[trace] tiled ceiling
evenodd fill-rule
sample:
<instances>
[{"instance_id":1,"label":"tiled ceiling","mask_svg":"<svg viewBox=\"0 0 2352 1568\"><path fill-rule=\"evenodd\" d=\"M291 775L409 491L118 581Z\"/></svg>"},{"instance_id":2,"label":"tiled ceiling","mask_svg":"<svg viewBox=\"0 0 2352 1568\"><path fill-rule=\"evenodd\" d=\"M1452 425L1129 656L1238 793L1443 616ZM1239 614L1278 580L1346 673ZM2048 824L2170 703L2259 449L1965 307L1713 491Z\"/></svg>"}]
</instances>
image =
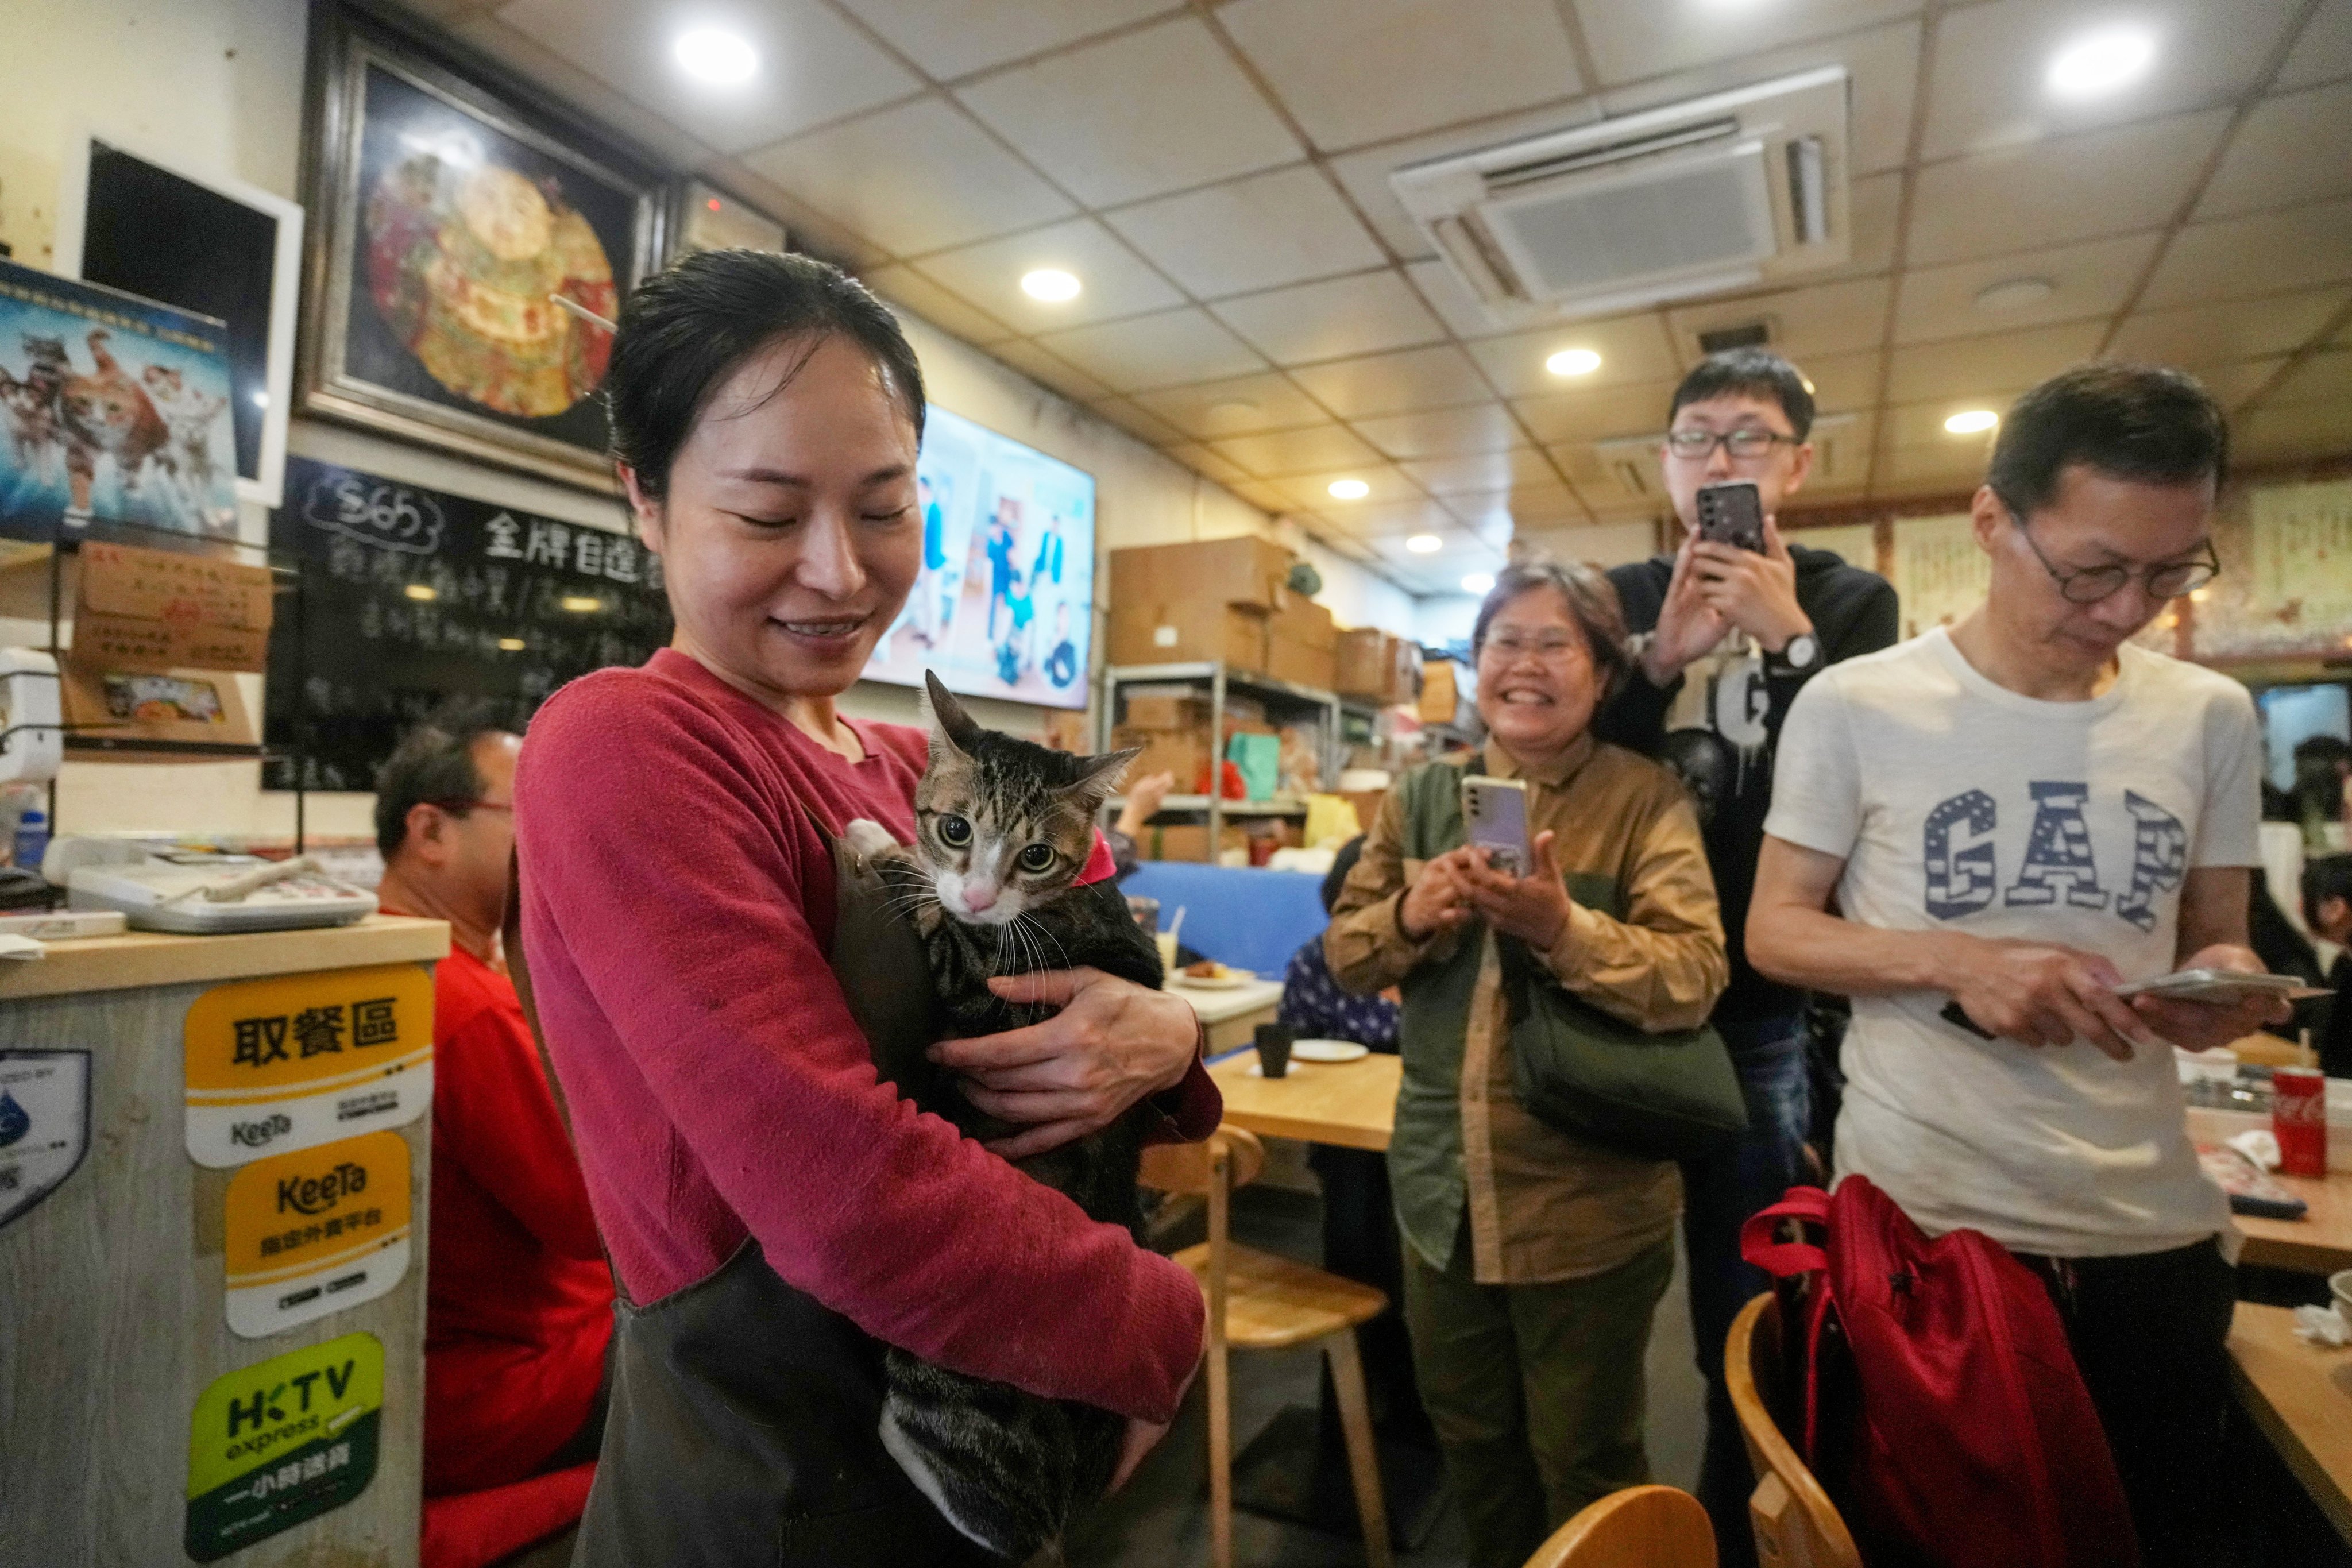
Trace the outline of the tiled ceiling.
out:
<instances>
[{"instance_id":1,"label":"tiled ceiling","mask_svg":"<svg viewBox=\"0 0 2352 1568\"><path fill-rule=\"evenodd\" d=\"M1511 537L1654 516L1659 478L1643 449L1704 328L1762 319L1819 386L1828 458L1809 496L1835 505L1948 493L1974 482L1989 439L1945 434L1948 413L2001 403L2063 364L2097 353L2162 359L2200 374L2232 410L2244 458L2257 465L2352 453L2352 0L405 0L414 9L687 168L772 208L807 246L856 268L881 292L1417 592L1450 591ZM1396 203L1386 178L1397 165L1642 109L1829 62L1852 73L1851 261L1802 285L1524 331L1487 325ZM2156 67L2131 87L2080 106L2057 103L2042 85L2052 54L2088 28L2126 20L2158 38ZM741 30L765 62L754 86L730 93L683 82L667 60L671 29L715 20ZM1077 275L1083 292L1062 305L1029 300L1018 279L1045 266ZM2040 278L2049 293L2003 313L1977 304L1991 285ZM1548 374L1544 360L1564 346L1598 351L1601 368L1574 382ZM1367 487L1353 502L1328 493L1344 477ZM1419 532L1444 542L1428 556L1403 548Z\"/></svg>"}]
</instances>

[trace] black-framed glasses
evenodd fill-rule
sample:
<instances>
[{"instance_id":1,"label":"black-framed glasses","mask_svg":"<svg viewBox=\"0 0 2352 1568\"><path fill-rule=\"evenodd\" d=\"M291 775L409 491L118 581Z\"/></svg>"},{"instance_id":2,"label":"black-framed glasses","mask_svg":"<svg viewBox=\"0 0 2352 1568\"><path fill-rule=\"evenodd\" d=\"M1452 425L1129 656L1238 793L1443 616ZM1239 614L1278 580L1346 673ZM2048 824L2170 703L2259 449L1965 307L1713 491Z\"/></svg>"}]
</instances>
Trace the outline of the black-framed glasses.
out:
<instances>
[{"instance_id":1,"label":"black-framed glasses","mask_svg":"<svg viewBox=\"0 0 2352 1568\"><path fill-rule=\"evenodd\" d=\"M1750 461L1765 458L1777 445L1801 446L1801 438L1782 435L1762 426L1743 426L1723 433L1694 428L1669 431L1664 443L1673 456L1688 460L1705 460L1720 445L1735 459Z\"/></svg>"},{"instance_id":2,"label":"black-framed glasses","mask_svg":"<svg viewBox=\"0 0 2352 1568\"><path fill-rule=\"evenodd\" d=\"M2152 600L2164 601L2188 595L2213 581L2222 570L2210 538L2204 542L2201 559L2135 567L2119 563L2102 567L2080 569L2063 568L2052 562L2035 541L2024 517L2004 500L2004 506L2033 554L2054 582L2063 598L2076 605L2095 605L2111 597L2137 579Z\"/></svg>"}]
</instances>

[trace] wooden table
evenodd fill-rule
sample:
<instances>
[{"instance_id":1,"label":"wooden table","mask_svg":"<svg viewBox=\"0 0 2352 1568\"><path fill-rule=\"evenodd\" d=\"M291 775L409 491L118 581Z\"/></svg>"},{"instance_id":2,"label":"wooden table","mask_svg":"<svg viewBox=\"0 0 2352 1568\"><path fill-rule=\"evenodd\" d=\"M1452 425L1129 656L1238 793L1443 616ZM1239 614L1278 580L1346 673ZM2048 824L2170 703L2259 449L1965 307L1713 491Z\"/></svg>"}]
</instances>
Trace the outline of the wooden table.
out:
<instances>
[{"instance_id":1,"label":"wooden table","mask_svg":"<svg viewBox=\"0 0 2352 1568\"><path fill-rule=\"evenodd\" d=\"M1211 1074L1224 1097L1224 1121L1259 1133L1375 1152L1386 1150L1391 1139L1402 1068L1399 1056L1375 1053L1349 1063L1323 1064L1291 1061L1286 1078L1271 1080L1254 1075L1257 1061L1255 1051L1242 1051L1211 1065Z\"/></svg>"},{"instance_id":2,"label":"wooden table","mask_svg":"<svg viewBox=\"0 0 2352 1568\"><path fill-rule=\"evenodd\" d=\"M1237 987L1209 988L1188 984L1180 976L1171 976L1166 989L1184 996L1208 1027L1208 1054L1212 1057L1254 1042L1256 1026L1275 1021L1283 986L1277 982L1254 979Z\"/></svg>"},{"instance_id":3,"label":"wooden table","mask_svg":"<svg viewBox=\"0 0 2352 1568\"><path fill-rule=\"evenodd\" d=\"M2324 1275L2352 1268L2352 1171L2333 1171L2325 1177L2274 1176L2281 1186L2305 1202L2309 1211L2299 1220L2269 1219L2242 1215L2234 1217L2247 1239L2241 1263ZM2247 1129L2268 1126L2267 1118L2193 1107L2188 1111L2190 1134L2199 1143L2218 1143Z\"/></svg>"},{"instance_id":4,"label":"wooden table","mask_svg":"<svg viewBox=\"0 0 2352 1568\"><path fill-rule=\"evenodd\" d=\"M2250 1416L2339 1533L2352 1543L2352 1351L2307 1346L2294 1337L2292 1310L2242 1302L2237 1305L2229 1343L2233 1387Z\"/></svg>"}]
</instances>

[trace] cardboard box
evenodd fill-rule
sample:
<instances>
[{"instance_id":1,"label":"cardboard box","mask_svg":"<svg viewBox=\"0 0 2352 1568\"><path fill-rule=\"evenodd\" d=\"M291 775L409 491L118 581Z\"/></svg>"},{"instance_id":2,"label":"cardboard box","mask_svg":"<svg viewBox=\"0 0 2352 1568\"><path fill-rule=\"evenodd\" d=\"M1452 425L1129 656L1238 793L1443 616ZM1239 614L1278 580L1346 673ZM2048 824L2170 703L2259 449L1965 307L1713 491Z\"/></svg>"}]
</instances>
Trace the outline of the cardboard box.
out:
<instances>
[{"instance_id":1,"label":"cardboard box","mask_svg":"<svg viewBox=\"0 0 2352 1568\"><path fill-rule=\"evenodd\" d=\"M1205 727L1192 731L1161 731L1122 726L1114 731L1113 749L1141 748L1141 753L1130 766L1126 776L1130 781L1165 771L1175 777L1175 794L1206 793L1203 782L1213 751Z\"/></svg>"},{"instance_id":2,"label":"cardboard box","mask_svg":"<svg viewBox=\"0 0 2352 1568\"><path fill-rule=\"evenodd\" d=\"M1269 635L1265 673L1283 681L1324 690L1331 690L1336 671L1334 650L1294 639L1278 626Z\"/></svg>"},{"instance_id":3,"label":"cardboard box","mask_svg":"<svg viewBox=\"0 0 2352 1568\"><path fill-rule=\"evenodd\" d=\"M207 556L91 541L79 552L74 650L93 668L163 673L184 668L264 672L272 616L272 578L268 569Z\"/></svg>"},{"instance_id":4,"label":"cardboard box","mask_svg":"<svg viewBox=\"0 0 2352 1568\"><path fill-rule=\"evenodd\" d=\"M1203 863L1212 862L1208 826L1204 823L1149 826L1138 845L1139 857L1149 859ZM1218 847L1246 852L1247 839L1242 828L1227 825L1220 835Z\"/></svg>"},{"instance_id":5,"label":"cardboard box","mask_svg":"<svg viewBox=\"0 0 2352 1568\"><path fill-rule=\"evenodd\" d=\"M1417 643L1376 629L1361 628L1339 633L1334 689L1342 694L1388 705L1412 702L1418 694L1422 655Z\"/></svg>"},{"instance_id":6,"label":"cardboard box","mask_svg":"<svg viewBox=\"0 0 2352 1568\"><path fill-rule=\"evenodd\" d=\"M1420 719L1427 723L1451 723L1456 716L1459 701L1455 666L1450 659L1432 661L1424 669L1417 711Z\"/></svg>"},{"instance_id":7,"label":"cardboard box","mask_svg":"<svg viewBox=\"0 0 2352 1568\"><path fill-rule=\"evenodd\" d=\"M1336 651L1339 632L1332 614L1327 607L1311 600L1293 596L1276 612L1271 627L1293 641L1321 651Z\"/></svg>"},{"instance_id":8,"label":"cardboard box","mask_svg":"<svg viewBox=\"0 0 2352 1568\"><path fill-rule=\"evenodd\" d=\"M1109 557L1113 605L1161 605L1182 601L1253 605L1269 612L1282 607L1287 596L1286 579L1297 558L1282 545L1253 534L1225 539L1117 550Z\"/></svg>"},{"instance_id":9,"label":"cardboard box","mask_svg":"<svg viewBox=\"0 0 2352 1568\"><path fill-rule=\"evenodd\" d=\"M63 721L68 726L99 738L128 743L148 741L254 745L258 737L235 674L221 670L187 668L161 671L109 668L84 663L70 654L61 666Z\"/></svg>"},{"instance_id":10,"label":"cardboard box","mask_svg":"<svg viewBox=\"0 0 2352 1568\"><path fill-rule=\"evenodd\" d=\"M1196 599L1161 601L1116 601L1109 625L1110 661L1114 666L1223 660L1236 669L1259 673L1266 668L1266 610Z\"/></svg>"},{"instance_id":11,"label":"cardboard box","mask_svg":"<svg viewBox=\"0 0 2352 1568\"><path fill-rule=\"evenodd\" d=\"M1171 694L1140 687L1123 692L1125 710L1123 724L1138 730L1205 730L1210 717L1210 705L1206 698L1187 689Z\"/></svg>"}]
</instances>

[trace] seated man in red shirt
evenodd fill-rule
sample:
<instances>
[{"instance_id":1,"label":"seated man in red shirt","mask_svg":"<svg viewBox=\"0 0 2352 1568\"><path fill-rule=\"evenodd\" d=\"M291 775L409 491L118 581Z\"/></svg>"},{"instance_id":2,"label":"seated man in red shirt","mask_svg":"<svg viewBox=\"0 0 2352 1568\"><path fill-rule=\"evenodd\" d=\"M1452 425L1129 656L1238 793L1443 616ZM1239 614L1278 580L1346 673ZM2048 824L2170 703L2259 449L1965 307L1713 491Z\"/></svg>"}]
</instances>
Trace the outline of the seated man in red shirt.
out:
<instances>
[{"instance_id":1,"label":"seated man in red shirt","mask_svg":"<svg viewBox=\"0 0 2352 1568\"><path fill-rule=\"evenodd\" d=\"M513 986L497 952L513 839L511 789L520 737L454 710L409 732L378 775L377 838L387 867L378 895L385 911L446 920L453 948L436 972L435 1088L426 1344L425 1489L432 1494L488 1489L595 1458L604 1423L614 1289L577 1161Z\"/></svg>"}]
</instances>

